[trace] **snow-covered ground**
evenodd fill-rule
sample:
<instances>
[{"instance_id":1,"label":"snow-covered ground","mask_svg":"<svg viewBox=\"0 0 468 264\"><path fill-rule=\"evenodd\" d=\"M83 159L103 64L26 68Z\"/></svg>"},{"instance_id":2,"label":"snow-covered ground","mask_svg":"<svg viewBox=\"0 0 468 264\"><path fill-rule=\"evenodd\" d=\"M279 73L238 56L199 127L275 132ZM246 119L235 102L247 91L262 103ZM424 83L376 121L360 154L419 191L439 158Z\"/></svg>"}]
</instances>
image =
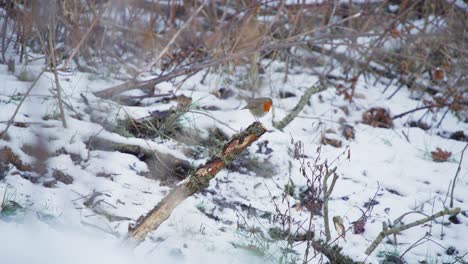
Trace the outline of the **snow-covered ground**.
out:
<instances>
[{"instance_id":1,"label":"snow-covered ground","mask_svg":"<svg viewBox=\"0 0 468 264\"><path fill-rule=\"evenodd\" d=\"M420 106L420 100L411 100L410 91L402 89L390 100L385 99L398 87L392 85L384 92L386 84L370 79L357 81L356 100L351 104L331 88L314 96L296 119L281 132L273 127L272 119L279 121L294 107L303 91L318 80L303 70L291 69L287 83L283 83L284 74L279 63L272 63L263 76L263 84L257 95L274 97L274 111L260 120L270 129L257 143L268 141L269 151L260 151L256 142L249 149L248 159L255 160L263 176L247 171L222 170L211 182L208 190L189 198L180 205L164 223L133 251L122 246L129 225L156 205L171 188L143 175L149 172L148 165L132 155L114 151L89 148L88 142L93 138L136 145L187 160L196 165L203 163L208 157L197 159L186 155L186 146L172 140L128 138L113 132L101 124L114 123L127 116L142 117L155 110L165 110L175 104L150 103L146 106L124 106L95 97L92 93L114 85L116 81L99 79L84 73L62 73L60 77L63 90L68 128L63 129L56 100L51 91L55 90L52 73L44 73L20 109L15 119L19 123L8 128L9 141L0 140L0 149L7 146L26 164L33 164L35 159L26 153L27 146L35 148L40 141L52 156L45 161L48 171L35 182L12 165L0 183L0 195L4 196L2 206L21 206L0 218L0 263L273 263L278 261L285 243L268 240L268 228L276 224L253 214L248 209L275 214L275 204L283 211L297 203L297 197L282 197L284 184L293 181L296 194L308 183L300 172L300 162L294 159L294 142L303 141L305 162L316 160L322 132L343 141L343 147L322 146L321 160L333 161L349 146L351 155L349 160L344 156L334 162L339 176L329 204L330 216L341 216L346 228L360 218L367 202L374 201L363 235L346 232L346 240L339 238L334 242L343 247L343 252L355 260L378 263L383 251L401 254L427 233L431 234L430 239L410 250L404 257L407 263L453 261L444 248L454 247L460 256L468 252L468 220L466 202L468 198L468 157L463 161L455 191L455 205L465 213L458 215L459 224L451 224L446 217L404 231L397 236L398 246L389 245L384 241L370 257L363 253L382 229L382 222L393 221L402 214L415 210L430 215L447 207L447 191L457 169L465 143L437 136L438 131L468 131L468 125L449 112L438 129L426 130L404 126L408 119L418 120L425 111L416 112L396 120L393 129L375 128L361 123L362 112L372 107L385 107L395 115ZM254 121L249 112L240 110L243 100L236 96L222 100L213 94L221 87L229 87L218 74L209 74L203 85L204 72L192 76L179 88L169 83L159 84L157 93L174 92L191 97L196 107L217 107L200 114L195 111L186 114L181 122L186 128L207 136L210 128L217 127L230 136ZM0 131L4 130L16 107L32 82L20 82L16 76L23 70L38 76L41 64L25 66L18 65L16 74L8 73L6 65L0 65ZM73 178L73 184L58 182L50 189L42 185L51 180L55 169ZM340 119L355 127L355 140L346 140L339 131ZM447 162L433 162L430 153L439 147L453 154ZM312 222L316 238L323 238L323 218L315 215ZM293 218L302 222L310 216L308 211L294 206L290 211ZM441 119L443 113L425 115L422 120L430 124ZM294 248L300 261L307 244L303 243ZM403 221L409 223L425 216L410 213ZM280 99L279 92L291 91L297 96ZM240 225L261 230L257 233L239 229ZM332 227L332 239L339 237ZM216 121L221 119L227 126Z\"/></svg>"}]
</instances>

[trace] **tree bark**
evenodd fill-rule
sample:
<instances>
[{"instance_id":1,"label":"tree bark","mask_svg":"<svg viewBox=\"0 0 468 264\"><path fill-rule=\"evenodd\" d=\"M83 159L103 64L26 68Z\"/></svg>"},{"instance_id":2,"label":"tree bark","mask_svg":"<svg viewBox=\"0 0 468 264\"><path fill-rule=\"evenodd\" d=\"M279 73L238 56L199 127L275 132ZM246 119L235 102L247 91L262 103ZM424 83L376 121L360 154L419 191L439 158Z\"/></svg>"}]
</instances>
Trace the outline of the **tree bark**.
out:
<instances>
[{"instance_id":1,"label":"tree bark","mask_svg":"<svg viewBox=\"0 0 468 264\"><path fill-rule=\"evenodd\" d=\"M134 226L129 226L129 234L128 241L135 242L136 246L145 239L148 233L158 228L170 215L175 208L182 202L196 192L207 187L209 183L221 169L232 162L236 157L239 154L267 131L260 122L255 122L242 132L233 136L229 142L224 145L221 152L213 157L204 164L198 167L193 174L188 177L185 181L178 185L149 212L139 218Z\"/></svg>"}]
</instances>

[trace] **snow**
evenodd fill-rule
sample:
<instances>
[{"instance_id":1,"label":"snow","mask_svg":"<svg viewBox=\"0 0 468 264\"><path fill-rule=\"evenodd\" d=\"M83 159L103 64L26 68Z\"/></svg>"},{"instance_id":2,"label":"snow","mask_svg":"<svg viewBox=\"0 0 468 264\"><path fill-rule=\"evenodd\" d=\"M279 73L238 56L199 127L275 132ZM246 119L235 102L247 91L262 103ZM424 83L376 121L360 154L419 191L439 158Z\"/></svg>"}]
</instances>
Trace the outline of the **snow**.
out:
<instances>
[{"instance_id":1,"label":"snow","mask_svg":"<svg viewBox=\"0 0 468 264\"><path fill-rule=\"evenodd\" d=\"M261 229L265 234L271 223L258 217L249 217L244 205L275 214L277 204L282 211L296 203L296 197L285 197L290 204L282 201L282 187L292 180L299 190L307 184L299 169L299 162L293 159L294 149L290 141L303 141L307 163L317 158L316 150L320 143L320 132L329 129L338 130L340 117L356 129L356 139L348 141L336 134L351 151L351 160L342 158L334 162L340 177L332 194L329 207L331 216L341 215L347 228L362 215L363 205L374 197L378 203L373 208L363 235L346 233L346 241L338 239L336 243L343 247L343 252L354 259L374 263L379 261L378 253L385 250L403 252L421 237L430 232L432 241L416 247L404 255L409 264L436 258L453 261L438 244L455 247L462 255L467 252L468 217L459 214L461 224L442 227L441 222L447 223L447 218L434 220L430 225L417 226L398 235L398 249L383 242L369 258L363 252L381 230L382 222L392 221L406 212L420 210L429 215L445 208L449 184L456 172L464 142L446 139L436 135L440 130L468 132L468 126L451 113L447 114L440 128L427 131L404 126L406 120L422 118L423 110L396 120L394 129L375 128L360 123L362 111L375 106L388 108L395 115L420 106L418 101L410 99L410 91L403 88L390 100L386 99L397 87L393 85L384 93L385 85L372 79L358 80L356 94L363 94L350 105L332 88L314 96L298 117L282 131L273 128L271 119L280 120L294 107L302 93L318 79L298 69L291 69L287 84L282 82L284 75L279 69L284 66L276 62L266 71L264 83L256 95L265 96L274 93L274 111L260 120L270 129L259 141L267 140L272 154L256 153L257 144L250 146L248 156L262 166L274 166L270 176L260 177L253 173L222 170L210 184L208 191L197 194L183 202L161 226L133 251L122 246L129 224L153 208L171 189L157 181L141 176L149 171L146 164L131 154L88 148L86 142L95 137L119 143L129 143L187 160L195 164L202 164L206 159L195 160L182 153L183 146L171 140L128 138L107 130L104 125L92 123L93 118L100 117L111 123L128 116L143 117L153 110L165 110L175 104L160 104L148 101L146 106L121 106L113 102L99 99L92 94L118 83L112 80L92 79L88 74L76 73L61 76L65 101L74 108L66 107L68 128L64 129L57 115L56 101L51 93L53 76L45 72L14 120L31 124L26 128L11 125L9 131L10 141L0 140L0 147L8 146L24 163L33 163L34 159L25 153L21 146L36 144L39 136L46 137L48 150L57 154L47 160L48 169L57 169L73 177L74 182L68 186L60 182L53 188L47 188L16 175L17 168L11 168L0 184L0 194L24 207L17 215L0 219L0 256L4 263L185 263L253 263L274 262L281 254L282 243L258 241L258 236L244 234L236 225L242 222ZM222 100L212 94L220 87L219 75L210 72L204 84L199 83L205 73L199 73L188 79L177 92L189 96L200 106L216 106L221 110L203 111L209 115L188 112L185 124L189 129L205 132L215 126L230 136L254 122L249 112L240 110L243 100L236 97ZM25 93L31 83L21 82L0 64L0 105L0 132L4 129L18 103L12 96ZM455 190L455 205L465 210L468 199L468 162L465 156ZM435 163L429 155L437 146L453 153L448 162ZM333 161L345 149L323 146L321 160ZM312 228L318 237L323 237L323 219L315 215ZM304 220L310 216L309 212L293 208L290 212L295 219ZM263 247L269 253L259 257L245 248L249 246ZM92 207L83 204L95 192L101 192ZM279 90L294 92L296 97L278 99ZM161 94L176 89L169 83L158 85ZM222 198L233 207L222 208L213 200ZM411 214L403 220L407 223L422 218L420 214ZM425 117L429 122L442 118L441 114L430 114ZM37 74L42 64L27 66ZM339 106L349 106L351 114L347 116ZM202 210L220 218L220 222L209 218ZM105 215L129 218L115 221ZM89 99L90 107L86 106L80 94ZM235 131L216 121L213 117L230 125ZM303 253L304 243L294 249ZM72 154L80 157L80 161L73 161ZM332 238L339 236L332 227ZM101 172L111 177L96 177Z\"/></svg>"},{"instance_id":2,"label":"snow","mask_svg":"<svg viewBox=\"0 0 468 264\"><path fill-rule=\"evenodd\" d=\"M0 249L3 263L25 264L30 263L42 264L67 263L73 264L92 263L115 264L133 263L138 264L149 263L143 259L132 256L131 252L123 251L116 240L109 236L98 235L92 232L87 232L82 229L58 228L54 228L47 224L30 219L22 224L0 222L0 231L3 237L2 246Z\"/></svg>"}]
</instances>

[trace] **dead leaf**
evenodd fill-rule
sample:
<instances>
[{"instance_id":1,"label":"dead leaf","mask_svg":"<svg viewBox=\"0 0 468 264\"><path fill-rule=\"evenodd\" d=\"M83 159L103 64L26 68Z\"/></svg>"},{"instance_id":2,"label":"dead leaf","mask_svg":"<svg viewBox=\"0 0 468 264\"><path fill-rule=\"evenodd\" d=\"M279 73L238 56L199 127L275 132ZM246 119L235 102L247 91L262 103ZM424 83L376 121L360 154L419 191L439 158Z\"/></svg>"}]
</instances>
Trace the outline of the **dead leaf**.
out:
<instances>
[{"instance_id":1,"label":"dead leaf","mask_svg":"<svg viewBox=\"0 0 468 264\"><path fill-rule=\"evenodd\" d=\"M407 61L402 61L400 64L400 72L405 75L409 73L409 66Z\"/></svg>"},{"instance_id":2,"label":"dead leaf","mask_svg":"<svg viewBox=\"0 0 468 264\"><path fill-rule=\"evenodd\" d=\"M330 145L334 147L338 148L342 147L342 142L341 140L328 138L325 136L323 136L321 142L322 144L326 145Z\"/></svg>"},{"instance_id":3,"label":"dead leaf","mask_svg":"<svg viewBox=\"0 0 468 264\"><path fill-rule=\"evenodd\" d=\"M356 234L363 234L365 231L366 219L361 219L353 223L353 233Z\"/></svg>"},{"instance_id":4,"label":"dead leaf","mask_svg":"<svg viewBox=\"0 0 468 264\"><path fill-rule=\"evenodd\" d=\"M393 127L393 123L390 112L387 110L383 108L377 107L373 107L363 113L362 117L363 123L370 125L374 127L388 128L392 128Z\"/></svg>"},{"instance_id":5,"label":"dead leaf","mask_svg":"<svg viewBox=\"0 0 468 264\"><path fill-rule=\"evenodd\" d=\"M23 171L32 171L33 167L29 164L23 163L23 162L18 155L14 154L12 150L8 147L3 147L5 148L0 149L0 163L4 164L5 165L11 164L15 166L18 170Z\"/></svg>"},{"instance_id":6,"label":"dead leaf","mask_svg":"<svg viewBox=\"0 0 468 264\"><path fill-rule=\"evenodd\" d=\"M342 129L342 134L347 140L354 139L355 137L355 131L353 127L353 126L348 125L344 125L340 128Z\"/></svg>"},{"instance_id":7,"label":"dead leaf","mask_svg":"<svg viewBox=\"0 0 468 264\"><path fill-rule=\"evenodd\" d=\"M67 185L73 183L73 177L59 170L54 170L54 173L53 171L52 176L56 181L61 182Z\"/></svg>"},{"instance_id":8,"label":"dead leaf","mask_svg":"<svg viewBox=\"0 0 468 264\"><path fill-rule=\"evenodd\" d=\"M465 136L464 131L460 130L455 132L450 135L450 139L453 139L459 141L466 141L468 139L466 135Z\"/></svg>"},{"instance_id":9,"label":"dead leaf","mask_svg":"<svg viewBox=\"0 0 468 264\"><path fill-rule=\"evenodd\" d=\"M452 153L448 151L445 151L438 147L437 146L436 151L432 151L431 154L433 161L438 162L443 162L447 161L449 157L450 157Z\"/></svg>"},{"instance_id":10,"label":"dead leaf","mask_svg":"<svg viewBox=\"0 0 468 264\"><path fill-rule=\"evenodd\" d=\"M346 242L345 236L345 232L346 230L344 226L342 218L339 216L334 216L333 219L333 221L335 229L341 238L342 237Z\"/></svg>"}]
</instances>

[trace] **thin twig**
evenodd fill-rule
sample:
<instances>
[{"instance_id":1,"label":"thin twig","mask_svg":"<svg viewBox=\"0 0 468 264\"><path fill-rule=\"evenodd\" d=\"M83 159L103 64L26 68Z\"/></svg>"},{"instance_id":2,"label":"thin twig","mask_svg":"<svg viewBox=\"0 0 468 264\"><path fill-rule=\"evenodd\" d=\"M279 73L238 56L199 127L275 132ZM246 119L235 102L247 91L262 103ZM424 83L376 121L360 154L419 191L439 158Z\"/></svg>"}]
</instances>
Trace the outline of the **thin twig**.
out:
<instances>
[{"instance_id":1,"label":"thin twig","mask_svg":"<svg viewBox=\"0 0 468 264\"><path fill-rule=\"evenodd\" d=\"M203 8L205 5L204 1L199 7L192 15L184 24L173 36L169 42L159 54L155 60L153 60L148 66L147 65L143 71L139 72L136 78L140 77L143 72L148 71L155 65L159 62L162 57L166 54L169 49L177 39L182 32L191 24L191 22Z\"/></svg>"},{"instance_id":2,"label":"thin twig","mask_svg":"<svg viewBox=\"0 0 468 264\"><path fill-rule=\"evenodd\" d=\"M450 197L450 208L453 208L454 196L454 191L456 183L459 173L461 170L461 166L465 150L467 149L468 145L467 143L462 151L461 156L456 173L452 182L452 187Z\"/></svg>"},{"instance_id":3,"label":"thin twig","mask_svg":"<svg viewBox=\"0 0 468 264\"><path fill-rule=\"evenodd\" d=\"M52 27L49 27L48 38L50 52L49 57L49 61L52 66L52 73L53 71L56 87L57 93L57 97L60 114L62 122L64 128L67 128L67 124L66 122L65 115L63 107L63 103L62 99L61 88L57 71L56 63L55 48L52 37L53 31L52 32Z\"/></svg>"},{"instance_id":4,"label":"thin twig","mask_svg":"<svg viewBox=\"0 0 468 264\"><path fill-rule=\"evenodd\" d=\"M192 110L187 111L191 113L204 115L208 117L209 117L219 123L227 127L233 131L235 132L239 132L240 131L236 130L230 126L226 123L216 118L212 115L209 114L202 111Z\"/></svg>"},{"instance_id":5,"label":"thin twig","mask_svg":"<svg viewBox=\"0 0 468 264\"><path fill-rule=\"evenodd\" d=\"M134 89L139 89L143 87L152 87L159 83L167 81L179 76L196 73L204 69L251 55L261 50L266 53L273 50L289 48L291 47L305 45L310 45L310 43L319 44L317 40L325 40L331 37L328 35L320 35L307 40L289 41L276 41L260 47L256 47L247 49L215 59L211 59L198 63L182 66L167 73L162 73L158 76L149 80L139 81L133 79L122 84L115 86L96 92L95 95L99 97L109 98L126 91Z\"/></svg>"},{"instance_id":6,"label":"thin twig","mask_svg":"<svg viewBox=\"0 0 468 264\"><path fill-rule=\"evenodd\" d=\"M100 18L100 16L96 16L93 20L89 28L88 28L86 32L80 40L79 42L74 49L71 55L70 55L65 63L59 70L65 70L68 66L71 61L78 52L80 48L86 39L99 20Z\"/></svg>"},{"instance_id":7,"label":"thin twig","mask_svg":"<svg viewBox=\"0 0 468 264\"><path fill-rule=\"evenodd\" d=\"M386 226L385 222L383 222L384 225L382 230L377 237L365 251L365 254L370 255L377 247L383 240L383 239L389 235L392 235L408 229L422 224L433 220L439 217L446 215L456 215L462 210L458 207L451 210L447 208L437 213L422 219L412 222L408 224L395 227L388 229Z\"/></svg>"},{"instance_id":8,"label":"thin twig","mask_svg":"<svg viewBox=\"0 0 468 264\"><path fill-rule=\"evenodd\" d=\"M45 69L43 69L40 73L34 80L24 95L20 102L17 106L12 116L8 122L6 127L2 133L0 133L0 137L2 137L6 136L6 134L9 128L14 122L14 120L20 108L25 100L28 96L32 89L36 84L42 75L45 71Z\"/></svg>"},{"instance_id":9,"label":"thin twig","mask_svg":"<svg viewBox=\"0 0 468 264\"><path fill-rule=\"evenodd\" d=\"M450 110L450 107L448 107L444 113L442 117L436 126L436 128L439 128L442 123L442 122L445 118L447 114Z\"/></svg>"},{"instance_id":10,"label":"thin twig","mask_svg":"<svg viewBox=\"0 0 468 264\"><path fill-rule=\"evenodd\" d=\"M429 241L430 240L427 240L428 235L426 232L426 234L411 245L399 256L401 260L402 258L403 260L404 255L410 251L411 250ZM426 241L423 241L424 240Z\"/></svg>"},{"instance_id":11,"label":"thin twig","mask_svg":"<svg viewBox=\"0 0 468 264\"><path fill-rule=\"evenodd\" d=\"M418 107L408 111L402 113L394 116L393 115L392 120L394 120L400 118L406 115L420 110L429 109L434 107L436 106L430 105L425 105L427 106Z\"/></svg>"},{"instance_id":12,"label":"thin twig","mask_svg":"<svg viewBox=\"0 0 468 264\"><path fill-rule=\"evenodd\" d=\"M335 174L337 167L336 167L331 170L324 176L323 185L323 206L324 224L326 239L327 242L331 240L331 236L329 224L329 222L328 201L336 181L337 177ZM331 175L334 175L330 188L328 188L328 180Z\"/></svg>"},{"instance_id":13,"label":"thin twig","mask_svg":"<svg viewBox=\"0 0 468 264\"><path fill-rule=\"evenodd\" d=\"M312 95L322 91L326 89L325 84L324 86L321 82L320 84L316 84L307 89L301 97L299 101L295 107L291 110L289 114L280 121L278 122L273 122L273 124L277 129L282 130L298 115L309 101L309 100Z\"/></svg>"}]
</instances>

